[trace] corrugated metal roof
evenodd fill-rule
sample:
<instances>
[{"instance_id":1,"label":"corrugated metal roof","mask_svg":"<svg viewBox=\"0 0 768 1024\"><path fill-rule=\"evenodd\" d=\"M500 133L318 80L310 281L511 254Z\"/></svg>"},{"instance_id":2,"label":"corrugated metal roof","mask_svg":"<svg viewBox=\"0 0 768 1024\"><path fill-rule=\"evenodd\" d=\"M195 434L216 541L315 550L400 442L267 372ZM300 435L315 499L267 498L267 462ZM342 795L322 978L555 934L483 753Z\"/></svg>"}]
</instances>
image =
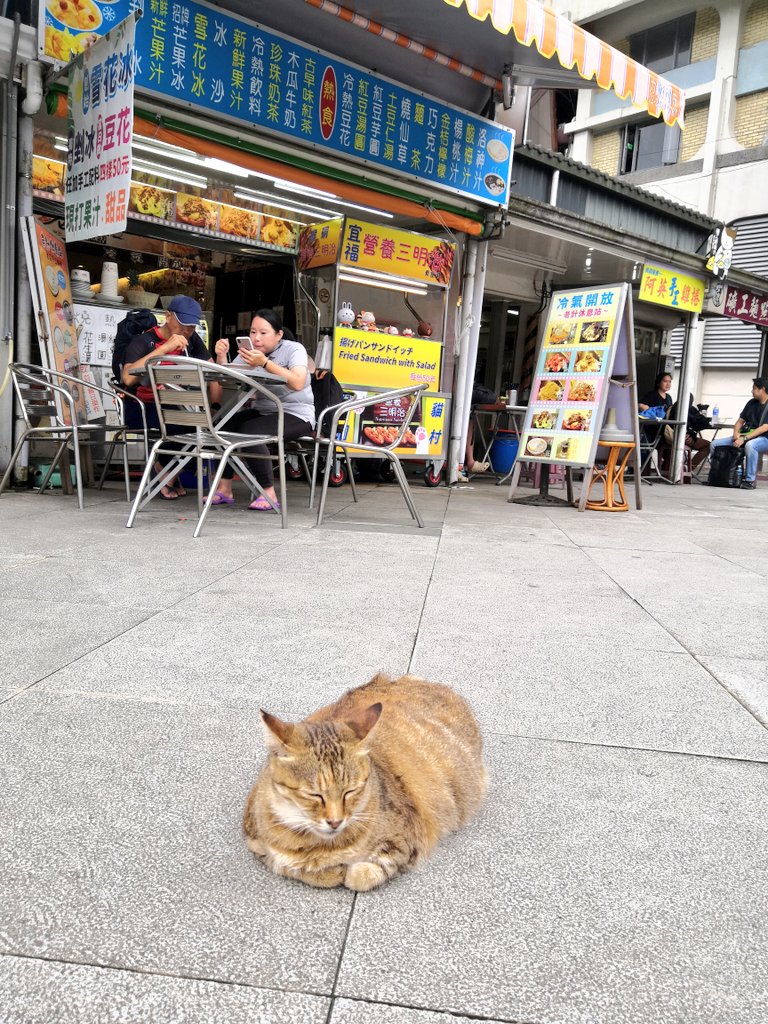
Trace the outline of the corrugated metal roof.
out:
<instances>
[{"instance_id":1,"label":"corrugated metal roof","mask_svg":"<svg viewBox=\"0 0 768 1024\"><path fill-rule=\"evenodd\" d=\"M638 186L621 180L571 158L531 143L525 143L515 148L515 159L526 158L545 164L564 173L583 179L608 191L621 196L626 200L650 207L657 211L705 229L708 233L720 223L702 214L695 209L654 194ZM515 166L512 173L519 177Z\"/></svg>"}]
</instances>

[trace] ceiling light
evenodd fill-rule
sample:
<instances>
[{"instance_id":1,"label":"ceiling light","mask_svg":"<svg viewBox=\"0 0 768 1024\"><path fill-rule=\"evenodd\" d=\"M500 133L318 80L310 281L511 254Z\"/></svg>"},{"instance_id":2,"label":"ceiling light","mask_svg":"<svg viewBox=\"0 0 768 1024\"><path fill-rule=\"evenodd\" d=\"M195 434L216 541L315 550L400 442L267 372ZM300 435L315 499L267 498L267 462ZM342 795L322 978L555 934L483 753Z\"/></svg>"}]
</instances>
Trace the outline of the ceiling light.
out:
<instances>
[{"instance_id":1,"label":"ceiling light","mask_svg":"<svg viewBox=\"0 0 768 1024\"><path fill-rule=\"evenodd\" d=\"M547 270L559 274L565 274L568 265L554 261L536 253L493 248L489 251L491 256L496 259L511 262L541 270Z\"/></svg>"},{"instance_id":2,"label":"ceiling light","mask_svg":"<svg viewBox=\"0 0 768 1024\"><path fill-rule=\"evenodd\" d=\"M262 205L270 205L280 209L308 216L320 216L326 218L339 218L343 215L340 212L308 207L302 207L284 203L281 197L248 189L238 189L233 192L235 197Z\"/></svg>"},{"instance_id":3,"label":"ceiling light","mask_svg":"<svg viewBox=\"0 0 768 1024\"><path fill-rule=\"evenodd\" d=\"M345 266L344 271L354 277L359 277L364 279L360 283L368 284L371 278L378 280L384 274L386 281L394 283L400 283L406 285L410 285L415 284L419 287L426 287L427 282L414 281L412 278L408 278L398 275L390 274L387 272L382 272L366 270L361 268Z\"/></svg>"},{"instance_id":4,"label":"ceiling light","mask_svg":"<svg viewBox=\"0 0 768 1024\"><path fill-rule=\"evenodd\" d=\"M231 162L212 157L208 157L203 160L204 167L216 170L236 176L245 178L249 177L249 171Z\"/></svg>"},{"instance_id":5,"label":"ceiling light","mask_svg":"<svg viewBox=\"0 0 768 1024\"><path fill-rule=\"evenodd\" d=\"M338 198L333 199L334 204L362 211L368 213L374 214L379 217L390 219L393 219L394 215L392 213L376 208L364 206L349 202Z\"/></svg>"},{"instance_id":6,"label":"ceiling light","mask_svg":"<svg viewBox=\"0 0 768 1024\"><path fill-rule=\"evenodd\" d=\"M139 172L161 177L184 184L188 184L196 187L205 188L208 183L207 178L160 165L154 165L147 162L139 161L133 159L133 169Z\"/></svg>"},{"instance_id":7,"label":"ceiling light","mask_svg":"<svg viewBox=\"0 0 768 1024\"><path fill-rule=\"evenodd\" d=\"M279 189L292 192L296 192L318 198L336 200L338 197L333 193L326 191L309 187L280 179L274 179L274 185Z\"/></svg>"},{"instance_id":8,"label":"ceiling light","mask_svg":"<svg viewBox=\"0 0 768 1024\"><path fill-rule=\"evenodd\" d=\"M165 142L162 140L140 134L134 133L132 137L134 143L137 139L141 143L148 143L153 145L167 153L182 153L186 155L197 155L194 150Z\"/></svg>"},{"instance_id":9,"label":"ceiling light","mask_svg":"<svg viewBox=\"0 0 768 1024\"><path fill-rule=\"evenodd\" d=\"M517 309L507 309L507 314L511 316L519 316L519 310Z\"/></svg>"},{"instance_id":10,"label":"ceiling light","mask_svg":"<svg viewBox=\"0 0 768 1024\"><path fill-rule=\"evenodd\" d=\"M339 280L345 281L367 287L374 287L401 293L403 292L425 296L428 294L427 288L418 284L410 284L406 286L386 283L382 281L362 280L345 272L339 273Z\"/></svg>"},{"instance_id":11,"label":"ceiling light","mask_svg":"<svg viewBox=\"0 0 768 1024\"><path fill-rule=\"evenodd\" d=\"M167 159L172 159L182 163L198 165L202 162L200 156L191 151L176 149L162 148L154 144L146 144L142 142L135 142L135 135L132 144L132 148L142 152L160 156Z\"/></svg>"}]
</instances>

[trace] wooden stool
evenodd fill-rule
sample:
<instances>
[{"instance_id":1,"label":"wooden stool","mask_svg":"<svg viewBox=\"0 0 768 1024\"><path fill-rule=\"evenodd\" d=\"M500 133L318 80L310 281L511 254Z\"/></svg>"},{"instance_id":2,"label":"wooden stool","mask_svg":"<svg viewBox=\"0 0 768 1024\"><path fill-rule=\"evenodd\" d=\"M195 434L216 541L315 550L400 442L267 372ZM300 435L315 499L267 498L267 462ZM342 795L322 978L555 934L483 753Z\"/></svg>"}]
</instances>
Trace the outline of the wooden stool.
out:
<instances>
[{"instance_id":1,"label":"wooden stool","mask_svg":"<svg viewBox=\"0 0 768 1024\"><path fill-rule=\"evenodd\" d=\"M629 510L624 488L624 474L627 463L635 445L633 441L606 441L600 440L599 447L609 449L609 455L603 466L595 463L589 485L585 507L590 510L616 512ZM589 500L594 485L599 482L603 483L604 493L602 501L593 501Z\"/></svg>"}]
</instances>

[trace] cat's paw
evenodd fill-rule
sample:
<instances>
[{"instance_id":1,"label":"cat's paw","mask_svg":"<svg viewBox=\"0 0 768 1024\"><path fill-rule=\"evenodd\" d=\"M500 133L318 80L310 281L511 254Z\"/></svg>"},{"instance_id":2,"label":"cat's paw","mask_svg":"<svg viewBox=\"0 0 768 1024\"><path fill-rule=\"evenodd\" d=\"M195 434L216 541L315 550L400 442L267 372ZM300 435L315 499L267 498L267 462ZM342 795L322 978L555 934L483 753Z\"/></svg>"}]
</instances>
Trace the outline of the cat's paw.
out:
<instances>
[{"instance_id":1,"label":"cat's paw","mask_svg":"<svg viewBox=\"0 0 768 1024\"><path fill-rule=\"evenodd\" d=\"M246 839L246 843L249 849L255 854L260 857L264 857L267 853L267 848L256 838L248 836Z\"/></svg>"},{"instance_id":2,"label":"cat's paw","mask_svg":"<svg viewBox=\"0 0 768 1024\"><path fill-rule=\"evenodd\" d=\"M380 865L370 862L359 862L348 866L343 884L348 888L360 892L371 890L386 881L388 876Z\"/></svg>"}]
</instances>

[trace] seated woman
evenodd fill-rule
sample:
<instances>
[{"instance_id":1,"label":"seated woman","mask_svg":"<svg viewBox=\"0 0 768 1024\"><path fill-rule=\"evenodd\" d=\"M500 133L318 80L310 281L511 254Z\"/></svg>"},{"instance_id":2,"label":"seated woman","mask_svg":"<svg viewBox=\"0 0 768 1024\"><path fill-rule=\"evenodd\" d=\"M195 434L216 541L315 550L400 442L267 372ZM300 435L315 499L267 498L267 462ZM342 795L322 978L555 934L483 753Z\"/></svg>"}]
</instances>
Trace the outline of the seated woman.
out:
<instances>
[{"instance_id":1,"label":"seated woman","mask_svg":"<svg viewBox=\"0 0 768 1024\"><path fill-rule=\"evenodd\" d=\"M242 349L231 365L234 370L239 366L261 368L285 380L285 385L270 386L271 393L281 400L284 410L284 440L296 440L312 433L315 425L315 409L308 368L308 355L305 349L283 325L281 319L272 309L261 309L254 315L250 330L252 350ZM276 407L265 397L257 396L250 405L233 416L226 424L226 430L246 434L276 434L278 417ZM255 459L252 464L254 476L279 511L280 506L275 489L272 461L268 459ZM213 505L230 505L234 503L232 480L235 471L228 465L212 501ZM226 364L229 354L229 340L222 337L215 344L216 362ZM255 511L272 511L272 505L260 494L248 507ZM270 452L265 444L253 450L255 454L266 455Z\"/></svg>"},{"instance_id":2,"label":"seated woman","mask_svg":"<svg viewBox=\"0 0 768 1024\"><path fill-rule=\"evenodd\" d=\"M668 418L673 402L669 393L672 383L672 375L663 371L656 378L653 389L642 396L638 403L638 409L641 415L649 409L663 407L665 411L664 416ZM662 425L650 420L642 419L641 437L646 445L652 446L663 429ZM648 468L648 459L645 464L644 471Z\"/></svg>"}]
</instances>

